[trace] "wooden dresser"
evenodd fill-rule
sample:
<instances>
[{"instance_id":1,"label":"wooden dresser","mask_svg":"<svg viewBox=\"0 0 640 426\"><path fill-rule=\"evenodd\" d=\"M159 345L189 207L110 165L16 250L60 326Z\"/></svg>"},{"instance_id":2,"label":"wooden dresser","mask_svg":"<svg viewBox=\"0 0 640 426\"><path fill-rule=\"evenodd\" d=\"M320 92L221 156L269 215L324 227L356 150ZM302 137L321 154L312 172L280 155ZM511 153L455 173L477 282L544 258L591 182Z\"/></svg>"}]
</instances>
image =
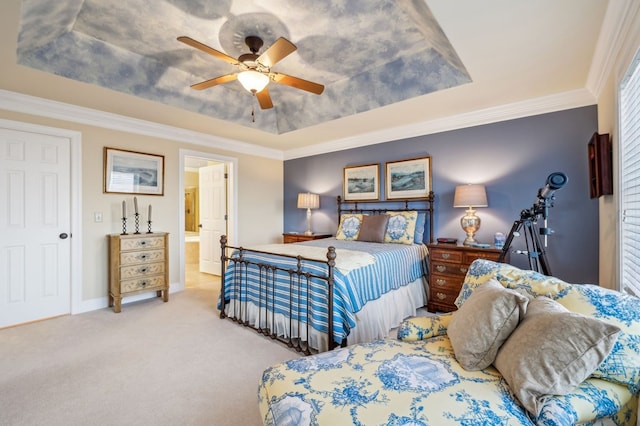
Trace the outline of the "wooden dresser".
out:
<instances>
[{"instance_id":1,"label":"wooden dresser","mask_svg":"<svg viewBox=\"0 0 640 426\"><path fill-rule=\"evenodd\" d=\"M480 248L449 244L428 244L430 265L429 298L427 309L431 312L450 312L458 308L453 304L459 293L469 266L475 260L480 258L497 261L501 253L501 249L491 248Z\"/></svg>"},{"instance_id":2,"label":"wooden dresser","mask_svg":"<svg viewBox=\"0 0 640 426\"><path fill-rule=\"evenodd\" d=\"M318 234L306 235L302 233L299 234L295 233L283 233L283 242L286 244L319 239L328 238L332 236L331 234Z\"/></svg>"},{"instance_id":3,"label":"wooden dresser","mask_svg":"<svg viewBox=\"0 0 640 426\"><path fill-rule=\"evenodd\" d=\"M122 235L118 234L108 235L109 249L109 306L113 306L113 310L117 313L121 311L122 298L146 292L156 291L158 297L163 297L164 302L168 302L169 296L168 259L168 233L157 233L133 234Z\"/></svg>"}]
</instances>

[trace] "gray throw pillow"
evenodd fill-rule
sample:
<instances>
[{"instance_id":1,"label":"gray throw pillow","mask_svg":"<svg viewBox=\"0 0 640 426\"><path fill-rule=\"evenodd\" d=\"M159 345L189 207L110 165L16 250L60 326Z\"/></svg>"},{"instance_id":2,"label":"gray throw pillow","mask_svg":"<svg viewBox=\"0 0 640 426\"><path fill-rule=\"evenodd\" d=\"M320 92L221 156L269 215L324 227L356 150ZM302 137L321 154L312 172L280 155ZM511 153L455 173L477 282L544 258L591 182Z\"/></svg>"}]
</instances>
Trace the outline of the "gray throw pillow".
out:
<instances>
[{"instance_id":1,"label":"gray throw pillow","mask_svg":"<svg viewBox=\"0 0 640 426\"><path fill-rule=\"evenodd\" d=\"M525 296L512 290L504 288L497 280L493 279L476 288L466 301L454 314L448 327L447 332L457 360L467 370L482 370L492 364L500 347L518 325L519 321L523 318L529 299Z\"/></svg>"},{"instance_id":2,"label":"gray throw pillow","mask_svg":"<svg viewBox=\"0 0 640 426\"><path fill-rule=\"evenodd\" d=\"M389 218L387 215L372 215L370 216L363 216L359 234L357 238L358 241L375 242L383 242Z\"/></svg>"},{"instance_id":3,"label":"gray throw pillow","mask_svg":"<svg viewBox=\"0 0 640 426\"><path fill-rule=\"evenodd\" d=\"M524 319L499 350L494 365L502 375L518 399L529 412L537 416L547 397L553 395L566 395L591 375L612 349L621 330L617 327L594 318L571 312L555 301L546 297L538 297L530 302Z\"/></svg>"}]
</instances>

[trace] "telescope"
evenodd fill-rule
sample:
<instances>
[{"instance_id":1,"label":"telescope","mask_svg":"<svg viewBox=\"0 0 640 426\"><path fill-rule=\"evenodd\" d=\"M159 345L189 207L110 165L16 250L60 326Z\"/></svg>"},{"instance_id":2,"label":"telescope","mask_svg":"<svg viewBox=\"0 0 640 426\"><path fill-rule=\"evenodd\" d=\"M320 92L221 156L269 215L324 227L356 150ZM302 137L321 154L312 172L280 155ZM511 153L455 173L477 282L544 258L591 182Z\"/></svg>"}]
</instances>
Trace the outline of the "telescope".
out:
<instances>
[{"instance_id":1,"label":"telescope","mask_svg":"<svg viewBox=\"0 0 640 426\"><path fill-rule=\"evenodd\" d=\"M524 254L528 256L530 269L541 272L546 275L552 275L547 262L545 250L547 243L547 236L552 234L554 231L547 227L548 208L553 206L553 202L555 198L555 191L565 186L568 181L567 175L561 172L554 172L548 176L544 187L540 188L537 193L537 198L532 207L521 211L519 219L514 222L510 232L507 237L498 261L503 262L509 250L514 237L520 235L520 230L524 228L525 250L514 250L519 254ZM540 215L544 220L544 226L539 228L537 222ZM544 246L540 240L539 235L544 235Z\"/></svg>"},{"instance_id":2,"label":"telescope","mask_svg":"<svg viewBox=\"0 0 640 426\"><path fill-rule=\"evenodd\" d=\"M556 190L561 189L568 181L567 175L561 172L554 172L547 177L546 183L545 187L538 189L538 198L537 202L544 202L549 199L553 199Z\"/></svg>"}]
</instances>

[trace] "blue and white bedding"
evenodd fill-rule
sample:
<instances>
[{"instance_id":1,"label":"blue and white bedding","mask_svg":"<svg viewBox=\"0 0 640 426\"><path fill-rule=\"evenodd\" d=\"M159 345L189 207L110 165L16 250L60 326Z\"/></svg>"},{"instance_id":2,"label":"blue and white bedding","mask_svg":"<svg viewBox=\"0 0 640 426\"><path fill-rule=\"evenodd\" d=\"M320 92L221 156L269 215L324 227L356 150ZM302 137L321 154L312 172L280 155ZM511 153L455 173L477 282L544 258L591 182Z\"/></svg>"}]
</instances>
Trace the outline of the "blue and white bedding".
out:
<instances>
[{"instance_id":1,"label":"blue and white bedding","mask_svg":"<svg viewBox=\"0 0 640 426\"><path fill-rule=\"evenodd\" d=\"M338 343L348 336L357 323L359 314L367 303L381 299L384 295L401 290L418 281L423 293L422 279L427 273L427 247L422 244L405 245L338 240L331 238L292 244L257 246L250 249L269 252L269 254L244 251L243 258L252 262L274 264L287 269L297 269L297 260L270 253L293 254L292 250L302 249L301 253L314 259L325 261L328 246L336 247L336 267L334 271L334 291L333 340ZM237 314L233 300L248 301L252 307L243 314L250 323L258 322L258 311L264 308L265 288L260 286L262 279L256 267L243 272L230 261L225 274L224 298L228 303L225 308L229 315ZM290 276L281 271L277 276L276 301L275 312L281 316L281 322L290 315L295 319L306 315L307 310L306 303L307 295L305 289L301 289L300 298L294 297L293 302L289 301ZM311 278L310 298L313 330L321 334L328 332L326 284L320 279ZM302 270L316 275L327 276L326 265L310 261L303 261ZM425 298L411 297L414 310L425 303ZM248 281L249 288L241 290L238 281L240 276ZM275 327L285 333L287 327L268 324L270 328ZM299 330L300 336L291 336L305 338L304 331ZM266 324L251 324L262 327ZM220 300L217 308L221 308ZM231 256L238 256L237 252Z\"/></svg>"}]
</instances>

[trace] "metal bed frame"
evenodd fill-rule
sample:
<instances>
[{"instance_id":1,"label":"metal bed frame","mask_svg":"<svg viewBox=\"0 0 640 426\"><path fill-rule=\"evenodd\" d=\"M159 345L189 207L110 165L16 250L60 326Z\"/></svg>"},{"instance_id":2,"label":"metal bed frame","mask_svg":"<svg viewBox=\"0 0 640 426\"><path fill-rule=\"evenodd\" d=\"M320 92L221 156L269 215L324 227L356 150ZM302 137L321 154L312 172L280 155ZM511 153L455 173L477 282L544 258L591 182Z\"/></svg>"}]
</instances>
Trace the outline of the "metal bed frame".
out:
<instances>
[{"instance_id":1,"label":"metal bed frame","mask_svg":"<svg viewBox=\"0 0 640 426\"><path fill-rule=\"evenodd\" d=\"M220 237L221 251L221 285L220 318L228 318L244 326L252 328L259 333L281 342L293 349L306 355L317 352L317 348L312 348L308 341L300 337L291 337L295 334L302 337L304 329L308 340L312 330L309 305L304 296L309 293L309 287L314 279L314 286L322 283L327 303L327 336L328 350L346 345L346 338L340 343L335 342L333 337L334 273L336 254L334 246L327 247L326 260L311 259L304 257L273 253L228 245L226 234ZM411 211L426 212L429 225L429 242L433 243L433 211L434 195L431 191L428 198L375 201L343 201L341 196L337 196L338 220L345 214L384 214L390 211ZM277 273L289 278L289 317L285 318L288 330L288 337L280 336L274 328L269 327L275 323L275 284ZM248 272L258 275L260 280L258 315L256 326L248 319L248 303L246 299L248 288L246 280ZM255 262L247 259L246 254L269 254L280 259L294 260L296 268L282 268L272 264ZM227 286L232 286L234 292L239 298L226 300L224 296ZM321 267L324 273L309 273L304 266L310 264ZM227 283L226 270L231 262L234 266L231 279ZM228 315L225 311L229 304L233 309L233 315ZM415 203L427 207L410 207Z\"/></svg>"}]
</instances>

